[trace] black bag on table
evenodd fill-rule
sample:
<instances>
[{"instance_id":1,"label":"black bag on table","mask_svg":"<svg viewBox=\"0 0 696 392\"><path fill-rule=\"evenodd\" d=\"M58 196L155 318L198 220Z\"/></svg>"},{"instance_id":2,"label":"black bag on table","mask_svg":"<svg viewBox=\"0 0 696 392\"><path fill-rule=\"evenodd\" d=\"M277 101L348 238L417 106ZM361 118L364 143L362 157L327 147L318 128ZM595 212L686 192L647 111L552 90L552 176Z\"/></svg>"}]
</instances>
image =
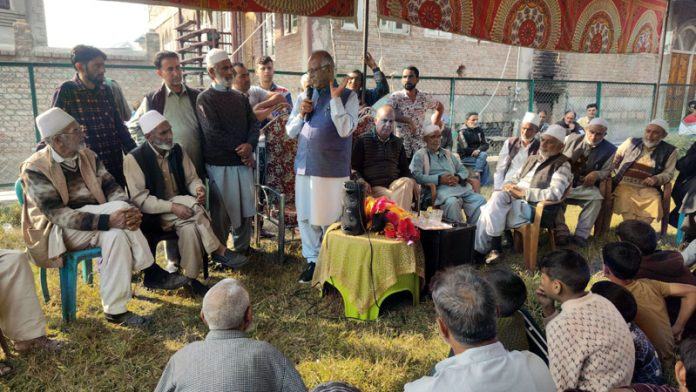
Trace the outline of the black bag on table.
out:
<instances>
[{"instance_id":1,"label":"black bag on table","mask_svg":"<svg viewBox=\"0 0 696 392\"><path fill-rule=\"evenodd\" d=\"M420 229L420 240L423 247L425 262L426 288L437 271L452 266L474 263L474 250L475 232L476 226L463 223L450 223L454 226L450 229L438 230L428 230Z\"/></svg>"}]
</instances>

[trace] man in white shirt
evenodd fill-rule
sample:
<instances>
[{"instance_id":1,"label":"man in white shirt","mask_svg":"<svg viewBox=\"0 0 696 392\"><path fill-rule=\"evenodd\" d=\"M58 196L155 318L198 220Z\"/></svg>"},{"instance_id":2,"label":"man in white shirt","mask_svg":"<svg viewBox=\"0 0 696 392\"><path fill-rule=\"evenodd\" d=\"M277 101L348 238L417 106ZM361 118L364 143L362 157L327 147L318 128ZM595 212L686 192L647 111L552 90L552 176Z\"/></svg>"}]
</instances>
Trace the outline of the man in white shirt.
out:
<instances>
[{"instance_id":1,"label":"man in white shirt","mask_svg":"<svg viewBox=\"0 0 696 392\"><path fill-rule=\"evenodd\" d=\"M489 392L528 391L543 392L556 390L550 371L540 357L528 351L516 351L508 352L496 338L496 304L493 289L475 270L467 266L460 266L437 273L432 282L432 297L437 316L436 321L439 333L455 354L435 365L435 373L405 385L404 390L408 392L435 391L439 392L458 391L484 391Z\"/></svg>"},{"instance_id":2,"label":"man in white shirt","mask_svg":"<svg viewBox=\"0 0 696 392\"><path fill-rule=\"evenodd\" d=\"M494 190L501 190L504 183L509 182L514 174L518 172L526 160L528 156L537 154L541 142L536 138L541 122L540 116L532 112L527 112L521 122L520 127L520 136L508 138L504 143L499 154L496 168L494 176Z\"/></svg>"}]
</instances>

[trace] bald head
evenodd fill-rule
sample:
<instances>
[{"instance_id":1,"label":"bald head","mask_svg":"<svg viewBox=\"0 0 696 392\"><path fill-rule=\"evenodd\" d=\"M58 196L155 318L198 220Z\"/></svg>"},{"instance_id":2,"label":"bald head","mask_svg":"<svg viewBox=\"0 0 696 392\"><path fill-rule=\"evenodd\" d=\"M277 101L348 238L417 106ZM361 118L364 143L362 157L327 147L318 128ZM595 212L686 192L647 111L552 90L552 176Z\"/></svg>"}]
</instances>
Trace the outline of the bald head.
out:
<instances>
[{"instance_id":1,"label":"bald head","mask_svg":"<svg viewBox=\"0 0 696 392\"><path fill-rule=\"evenodd\" d=\"M249 295L245 288L236 279L226 278L214 285L206 294L203 300L201 313L210 330L224 330L243 329L245 323L251 321L246 319L246 316L250 307L250 302Z\"/></svg>"},{"instance_id":2,"label":"bald head","mask_svg":"<svg viewBox=\"0 0 696 392\"><path fill-rule=\"evenodd\" d=\"M395 122L395 113L393 107L390 105L385 105L378 109L375 119L375 125L377 134L380 139L384 141L389 137L394 130Z\"/></svg>"}]
</instances>

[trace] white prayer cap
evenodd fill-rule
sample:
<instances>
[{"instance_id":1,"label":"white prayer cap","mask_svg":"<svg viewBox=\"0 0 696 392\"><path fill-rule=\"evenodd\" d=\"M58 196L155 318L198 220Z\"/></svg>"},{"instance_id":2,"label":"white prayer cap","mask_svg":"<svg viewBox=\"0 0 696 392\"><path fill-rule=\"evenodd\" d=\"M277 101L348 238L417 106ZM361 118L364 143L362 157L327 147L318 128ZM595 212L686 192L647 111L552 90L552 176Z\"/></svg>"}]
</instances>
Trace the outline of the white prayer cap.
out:
<instances>
[{"instance_id":1,"label":"white prayer cap","mask_svg":"<svg viewBox=\"0 0 696 392\"><path fill-rule=\"evenodd\" d=\"M70 115L61 109L56 107L54 107L44 112L36 117L36 124L43 139L60 133L63 129L76 120Z\"/></svg>"},{"instance_id":2,"label":"white prayer cap","mask_svg":"<svg viewBox=\"0 0 696 392\"><path fill-rule=\"evenodd\" d=\"M599 125L603 127L608 129L609 127L609 123L605 120L603 118L599 118L597 117L593 119L589 122L590 127L592 125Z\"/></svg>"},{"instance_id":3,"label":"white prayer cap","mask_svg":"<svg viewBox=\"0 0 696 392\"><path fill-rule=\"evenodd\" d=\"M538 114L531 112L526 112L522 120L522 123L530 123L535 125L539 128L541 120L538 115Z\"/></svg>"},{"instance_id":4,"label":"white prayer cap","mask_svg":"<svg viewBox=\"0 0 696 392\"><path fill-rule=\"evenodd\" d=\"M666 121L662 119L656 118L657 119L653 119L648 125L656 125L660 127L667 133L669 129L669 125Z\"/></svg>"},{"instance_id":5,"label":"white prayer cap","mask_svg":"<svg viewBox=\"0 0 696 392\"><path fill-rule=\"evenodd\" d=\"M436 131L440 131L440 127L434 124L432 124L425 127L424 126L423 135L421 136L426 137L436 132Z\"/></svg>"},{"instance_id":6,"label":"white prayer cap","mask_svg":"<svg viewBox=\"0 0 696 392\"><path fill-rule=\"evenodd\" d=\"M553 124L549 126L549 128L542 134L544 135L548 135L553 137L557 139L563 143L565 143L566 133L566 129L561 126L556 124Z\"/></svg>"},{"instance_id":7,"label":"white prayer cap","mask_svg":"<svg viewBox=\"0 0 696 392\"><path fill-rule=\"evenodd\" d=\"M207 68L213 68L216 64L229 58L228 54L223 49L213 48L208 52L206 56L206 60Z\"/></svg>"},{"instance_id":8,"label":"white prayer cap","mask_svg":"<svg viewBox=\"0 0 696 392\"><path fill-rule=\"evenodd\" d=\"M165 121L167 121L165 117L161 114L155 110L150 110L140 117L138 123L144 135L148 134L152 131L158 126Z\"/></svg>"}]
</instances>

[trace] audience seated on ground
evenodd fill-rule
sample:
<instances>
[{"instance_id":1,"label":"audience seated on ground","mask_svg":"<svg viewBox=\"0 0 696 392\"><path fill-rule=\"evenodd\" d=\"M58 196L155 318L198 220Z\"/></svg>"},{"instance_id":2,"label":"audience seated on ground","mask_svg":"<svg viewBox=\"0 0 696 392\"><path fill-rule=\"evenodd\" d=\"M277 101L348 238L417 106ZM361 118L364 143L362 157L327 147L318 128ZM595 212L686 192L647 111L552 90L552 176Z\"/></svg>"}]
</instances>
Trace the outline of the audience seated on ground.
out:
<instances>
[{"instance_id":1,"label":"audience seated on ground","mask_svg":"<svg viewBox=\"0 0 696 392\"><path fill-rule=\"evenodd\" d=\"M527 351L507 351L496 337L496 305L494 290L477 272L468 266L460 266L437 272L431 284L433 302L437 316L436 321L440 335L454 352L454 356L440 361L435 367L435 373L405 385L405 392L416 392L425 391L442 392L467 391L506 392L515 390L544 392L556 390L548 368L539 357Z\"/></svg>"},{"instance_id":2,"label":"audience seated on ground","mask_svg":"<svg viewBox=\"0 0 696 392\"><path fill-rule=\"evenodd\" d=\"M541 274L539 287L536 292L537 299L543 310L549 354L549 366L558 391L574 388L588 391L599 392L630 383L634 367L635 350L630 331L622 316L613 304L603 297L584 291L590 279L590 269L584 257L571 250L564 249L551 252L542 257L538 265ZM556 311L555 302L561 302L561 312Z\"/></svg>"},{"instance_id":3,"label":"audience seated on ground","mask_svg":"<svg viewBox=\"0 0 696 392\"><path fill-rule=\"evenodd\" d=\"M559 126L553 124L541 137L541 144L537 155L529 156L520 169L510 180L504 183L502 191L493 193L486 205L482 208L476 231L475 250L480 255L487 255L485 261L489 263L498 261L502 256L502 234L505 229L518 227L531 222L534 215L532 206L541 201L560 201L572 180L571 168L566 156L562 154L565 137L565 130ZM549 219L553 223L560 208L560 204L546 209L543 220Z\"/></svg>"},{"instance_id":4,"label":"audience seated on ground","mask_svg":"<svg viewBox=\"0 0 696 392\"><path fill-rule=\"evenodd\" d=\"M475 193L466 180L469 176L469 172L461 163L456 155L440 147L441 131L437 125L428 125L424 130L423 136L426 146L415 152L409 168L417 182L422 185L431 183L437 185L437 193L434 204L443 210L443 217L450 221L463 223L462 210L466 216L468 224L476 224L479 217L481 206L486 203L485 198L479 194Z\"/></svg>"},{"instance_id":5,"label":"audience seated on ground","mask_svg":"<svg viewBox=\"0 0 696 392\"><path fill-rule=\"evenodd\" d=\"M303 391L307 390L300 376L291 362L280 352L268 343L249 338L245 332L251 325L253 319L250 298L245 288L236 279L226 278L216 284L207 292L202 302L201 318L210 330L204 341L194 342L181 349L170 358L155 390L157 392L190 391L235 391L258 392Z\"/></svg>"},{"instance_id":6,"label":"audience seated on ground","mask_svg":"<svg viewBox=\"0 0 696 392\"><path fill-rule=\"evenodd\" d=\"M497 330L498 339L508 351L530 351L540 357L544 362L548 363L548 357L546 340L541 329L524 306L527 296L527 289L525 283L519 276L509 269L497 268L483 272L483 277L493 288L498 307Z\"/></svg>"},{"instance_id":7,"label":"audience seated on ground","mask_svg":"<svg viewBox=\"0 0 696 392\"><path fill-rule=\"evenodd\" d=\"M637 220L625 220L618 225L616 233L620 240L629 242L637 246L641 252L642 257L639 270L636 275L636 279L651 279L668 283L676 283L687 284L696 286L696 278L686 266L682 253L671 250L657 250L658 236L650 224ZM670 322L672 325L676 321L681 304L681 297L665 297ZM691 316L684 329L683 338L696 335L696 316Z\"/></svg>"},{"instance_id":8,"label":"audience seated on ground","mask_svg":"<svg viewBox=\"0 0 696 392\"><path fill-rule=\"evenodd\" d=\"M54 351L60 349L61 345L58 341L47 338L46 333L46 321L42 312L36 292L33 274L26 254L18 251L0 249L0 333L6 334L14 343L15 350L20 353L35 349L45 349ZM0 379L11 372L11 367L0 361Z\"/></svg>"},{"instance_id":9,"label":"audience seated on ground","mask_svg":"<svg viewBox=\"0 0 696 392\"><path fill-rule=\"evenodd\" d=\"M603 272L609 280L626 288L633 294L637 304L636 324L642 329L658 351L664 367L664 361L670 361L674 354L674 342L680 340L684 327L696 308L696 286L674 283L668 283L650 279L637 279L636 275L640 267L641 255L639 248L628 242L614 242L603 246L602 253L604 265ZM683 297L679 315L674 324L670 325L664 298L670 296Z\"/></svg>"},{"instance_id":10,"label":"audience seated on ground","mask_svg":"<svg viewBox=\"0 0 696 392\"><path fill-rule=\"evenodd\" d=\"M644 333L634 322L637 311L637 305L633 296L627 289L609 281L600 281L593 285L591 291L606 298L615 305L629 326L633 339L635 350L635 365L631 383L663 384L662 369L660 361L655 348Z\"/></svg>"}]
</instances>

